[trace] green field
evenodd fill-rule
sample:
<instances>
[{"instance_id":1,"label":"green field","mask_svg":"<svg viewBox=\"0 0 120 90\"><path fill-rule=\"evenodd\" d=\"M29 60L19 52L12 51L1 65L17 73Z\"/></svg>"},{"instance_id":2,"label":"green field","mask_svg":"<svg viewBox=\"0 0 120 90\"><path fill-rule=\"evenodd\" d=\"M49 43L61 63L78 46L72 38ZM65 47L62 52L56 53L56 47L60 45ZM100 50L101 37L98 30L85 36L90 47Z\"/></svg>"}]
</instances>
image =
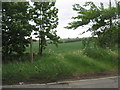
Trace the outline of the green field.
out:
<instances>
[{"instance_id":1,"label":"green field","mask_svg":"<svg viewBox=\"0 0 120 90\"><path fill-rule=\"evenodd\" d=\"M57 47L54 45L53 44L49 44L44 51L44 53L49 53L53 52L58 53L63 53L64 52L65 53L66 52L78 50L82 49L82 43L80 41L78 42L64 43L58 44L58 47ZM34 42L33 45L33 51L34 53L38 53L38 42ZM27 52L29 52L29 48L27 48Z\"/></svg>"},{"instance_id":2,"label":"green field","mask_svg":"<svg viewBox=\"0 0 120 90\"><path fill-rule=\"evenodd\" d=\"M3 82L14 83L20 81L39 80L48 81L52 81L56 80L61 76L65 75L69 75L77 73L81 73L98 72L113 70L116 70L118 67L118 56L117 49L115 52L115 50L113 51L109 49L95 48L90 47L85 49L82 49L83 47L81 42L79 41L80 42L63 43L59 44L58 47L58 48L54 45L48 45L45 51L44 50L44 55L41 57L37 57L35 58L33 63L29 62L29 61L26 57L26 61L24 62L11 62L7 64L3 64L3 71L2 69L3 77ZM38 51L38 42L34 42L33 46L34 48L34 53L37 53ZM29 48L28 47L26 52L29 52Z\"/></svg>"}]
</instances>

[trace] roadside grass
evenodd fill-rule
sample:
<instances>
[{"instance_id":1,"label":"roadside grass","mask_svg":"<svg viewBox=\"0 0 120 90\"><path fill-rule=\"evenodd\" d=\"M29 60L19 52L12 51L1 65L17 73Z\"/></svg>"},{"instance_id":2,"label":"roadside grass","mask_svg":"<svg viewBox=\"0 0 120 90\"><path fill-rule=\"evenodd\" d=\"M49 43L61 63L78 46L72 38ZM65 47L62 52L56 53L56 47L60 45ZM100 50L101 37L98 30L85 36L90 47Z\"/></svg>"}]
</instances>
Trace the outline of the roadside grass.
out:
<instances>
[{"instance_id":1,"label":"roadside grass","mask_svg":"<svg viewBox=\"0 0 120 90\"><path fill-rule=\"evenodd\" d=\"M34 80L49 81L53 81L57 80L60 76L65 75L71 75L75 73L80 73L99 72L112 70L116 70L118 67L118 54L116 51L112 51L108 49L96 48L90 48L82 49L81 46L81 42L75 42L73 43L66 43L60 44L58 48L53 45L49 45L45 51L44 53L48 53L44 56L35 58L34 62L32 63L31 63L27 60L24 62L16 62L18 61L8 63L3 65L2 68L3 82L14 83L22 81L32 80L36 79ZM37 52L37 43L33 43L35 44L33 45L35 50L33 51Z\"/></svg>"},{"instance_id":2,"label":"roadside grass","mask_svg":"<svg viewBox=\"0 0 120 90\"><path fill-rule=\"evenodd\" d=\"M119 56L117 51L113 51L110 49L96 48L87 48L86 50L85 48L84 55L86 55L91 58L95 59L97 61L101 62L102 64L102 62L107 64L110 65L115 66L113 67L118 68L118 62L119 58L118 60Z\"/></svg>"}]
</instances>

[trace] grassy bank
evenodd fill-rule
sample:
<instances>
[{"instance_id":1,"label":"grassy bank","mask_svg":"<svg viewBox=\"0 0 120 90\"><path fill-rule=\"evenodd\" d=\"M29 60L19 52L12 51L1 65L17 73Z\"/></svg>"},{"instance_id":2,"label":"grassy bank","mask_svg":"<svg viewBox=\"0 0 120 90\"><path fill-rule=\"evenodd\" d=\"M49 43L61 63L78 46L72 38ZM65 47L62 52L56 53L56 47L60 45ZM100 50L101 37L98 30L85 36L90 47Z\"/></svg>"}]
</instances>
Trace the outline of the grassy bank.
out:
<instances>
[{"instance_id":1,"label":"grassy bank","mask_svg":"<svg viewBox=\"0 0 120 90\"><path fill-rule=\"evenodd\" d=\"M65 75L70 75L76 73L80 73L99 72L112 70L116 70L118 67L118 55L117 51L111 51L110 49L94 48L90 48L82 49L82 45L81 42L76 42L72 43L67 43L59 44L59 46L58 48L53 45L49 45L45 51L43 52L46 53L43 57L37 57L32 64L26 60L25 62L12 62L3 65L3 72L2 70L3 76L3 82L6 82L13 83L21 81L34 80L34 79L44 81L52 81L57 80L60 76ZM37 53L38 45L36 41L33 46L34 48L34 52ZM28 50L29 52L29 49Z\"/></svg>"}]
</instances>

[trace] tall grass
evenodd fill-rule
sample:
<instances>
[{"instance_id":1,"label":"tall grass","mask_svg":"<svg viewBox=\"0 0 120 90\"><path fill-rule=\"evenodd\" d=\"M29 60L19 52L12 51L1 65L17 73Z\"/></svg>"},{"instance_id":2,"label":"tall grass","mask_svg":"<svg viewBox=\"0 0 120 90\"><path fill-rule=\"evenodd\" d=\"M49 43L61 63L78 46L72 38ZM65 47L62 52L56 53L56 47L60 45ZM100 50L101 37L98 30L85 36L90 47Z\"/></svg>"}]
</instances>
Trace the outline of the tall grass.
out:
<instances>
[{"instance_id":1,"label":"tall grass","mask_svg":"<svg viewBox=\"0 0 120 90\"><path fill-rule=\"evenodd\" d=\"M58 48L52 45L49 45L45 51L44 53L48 53L45 56L36 58L33 63L31 63L27 60L24 62L11 62L7 64L5 64L4 63L2 72L3 74L3 82L15 82L29 80L35 79L43 81L51 81L58 80L56 79L63 75L67 75L77 73L82 73L95 72L99 72L109 70L117 69L118 57L118 53L114 51L108 50L110 49L94 48L90 48L82 49L81 46L81 42L73 42L75 43L70 43L60 44ZM35 52L37 52L37 43L35 43L34 46Z\"/></svg>"}]
</instances>

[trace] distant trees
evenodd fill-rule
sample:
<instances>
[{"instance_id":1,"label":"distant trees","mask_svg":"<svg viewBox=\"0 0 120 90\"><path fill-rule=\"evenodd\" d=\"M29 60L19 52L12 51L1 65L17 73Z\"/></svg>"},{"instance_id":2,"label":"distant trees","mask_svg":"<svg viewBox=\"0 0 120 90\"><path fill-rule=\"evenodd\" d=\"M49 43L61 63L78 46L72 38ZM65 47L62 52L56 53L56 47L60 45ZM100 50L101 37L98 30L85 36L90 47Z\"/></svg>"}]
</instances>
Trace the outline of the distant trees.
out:
<instances>
[{"instance_id":1,"label":"distant trees","mask_svg":"<svg viewBox=\"0 0 120 90\"><path fill-rule=\"evenodd\" d=\"M43 48L44 50L47 45L47 39L51 40L51 43L53 43L57 45L58 40L59 38L56 34L56 30L53 30L57 27L58 23L58 15L57 17L58 10L55 6L55 2L35 2L33 7L30 9L30 13L32 14L32 17L31 17L35 24L35 28L34 29L35 33L33 34L37 35L37 38L39 38L39 56L40 54L42 57L43 52Z\"/></svg>"},{"instance_id":2,"label":"distant trees","mask_svg":"<svg viewBox=\"0 0 120 90\"><path fill-rule=\"evenodd\" d=\"M86 31L82 33L84 33L89 31L92 32L93 36L96 36L97 35L99 43L100 46L103 47L111 47L115 44L113 43L118 43L118 29L119 31L118 26L119 26L118 17L119 16L118 12L120 9L119 4L117 1L116 7L112 7L110 1L110 6L108 8L104 8L103 2L102 4L101 2L100 7L95 5L93 2L86 2L83 6L83 7L78 4L73 5L73 10L78 12L78 15L75 17L73 17L71 18L76 20L72 22L67 26L64 28L71 29L75 29L81 26L87 25L91 24L90 28Z\"/></svg>"},{"instance_id":3,"label":"distant trees","mask_svg":"<svg viewBox=\"0 0 120 90\"><path fill-rule=\"evenodd\" d=\"M27 13L28 6L28 2L3 2L2 5L2 50L3 60L5 56L6 57L7 57L14 54L17 55L15 54L20 55L22 55L25 50L25 47L28 46L29 42L25 37L29 37L30 36L32 31L32 26L28 23L30 22L28 22L30 18L29 17L29 13Z\"/></svg>"}]
</instances>

